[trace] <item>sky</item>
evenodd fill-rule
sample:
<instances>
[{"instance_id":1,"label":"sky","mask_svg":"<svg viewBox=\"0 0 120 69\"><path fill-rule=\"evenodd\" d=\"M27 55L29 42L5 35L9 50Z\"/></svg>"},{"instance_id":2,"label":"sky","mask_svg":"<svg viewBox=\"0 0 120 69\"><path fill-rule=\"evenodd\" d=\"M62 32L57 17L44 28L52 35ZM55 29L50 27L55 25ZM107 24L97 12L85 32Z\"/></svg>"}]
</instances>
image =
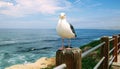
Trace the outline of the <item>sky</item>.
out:
<instances>
[{"instance_id":1,"label":"sky","mask_svg":"<svg viewBox=\"0 0 120 69\"><path fill-rule=\"evenodd\" d=\"M67 21L73 25L75 29L119 29L120 31L120 0L0 0L0 28L4 28L15 29L15 28L20 29L55 29L58 22L60 13L63 12L66 14Z\"/></svg>"}]
</instances>

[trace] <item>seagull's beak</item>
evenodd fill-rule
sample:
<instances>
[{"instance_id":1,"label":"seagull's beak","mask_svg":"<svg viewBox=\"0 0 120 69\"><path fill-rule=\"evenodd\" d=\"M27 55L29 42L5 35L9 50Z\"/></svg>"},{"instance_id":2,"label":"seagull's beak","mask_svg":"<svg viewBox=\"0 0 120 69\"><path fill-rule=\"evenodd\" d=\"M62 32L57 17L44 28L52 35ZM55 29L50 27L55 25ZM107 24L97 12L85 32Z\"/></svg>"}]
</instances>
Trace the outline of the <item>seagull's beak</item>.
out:
<instances>
[{"instance_id":1,"label":"seagull's beak","mask_svg":"<svg viewBox=\"0 0 120 69\"><path fill-rule=\"evenodd\" d=\"M66 17L64 16L60 16L61 19L64 19Z\"/></svg>"}]
</instances>

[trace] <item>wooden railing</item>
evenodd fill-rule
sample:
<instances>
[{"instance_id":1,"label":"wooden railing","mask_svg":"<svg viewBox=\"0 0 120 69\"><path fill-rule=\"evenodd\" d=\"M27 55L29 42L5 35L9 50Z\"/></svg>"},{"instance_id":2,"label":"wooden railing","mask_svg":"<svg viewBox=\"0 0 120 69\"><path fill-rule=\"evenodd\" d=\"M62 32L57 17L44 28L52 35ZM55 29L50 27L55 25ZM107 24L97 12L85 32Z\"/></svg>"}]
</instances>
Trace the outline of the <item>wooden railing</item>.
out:
<instances>
[{"instance_id":1,"label":"wooden railing","mask_svg":"<svg viewBox=\"0 0 120 69\"><path fill-rule=\"evenodd\" d=\"M81 49L77 48L67 49L62 50L62 51L60 50L59 49L56 53L56 66L58 66L53 69L65 69L63 68L68 69L82 69L82 62L81 60L92 52L98 49L101 49L101 58L99 62L95 65L93 69L109 69L111 66L113 62L117 62L118 61L117 57L119 52L120 52L120 35L115 35L111 38L110 38L106 36L102 37L101 39L101 43L94 47L82 53Z\"/></svg>"}]
</instances>

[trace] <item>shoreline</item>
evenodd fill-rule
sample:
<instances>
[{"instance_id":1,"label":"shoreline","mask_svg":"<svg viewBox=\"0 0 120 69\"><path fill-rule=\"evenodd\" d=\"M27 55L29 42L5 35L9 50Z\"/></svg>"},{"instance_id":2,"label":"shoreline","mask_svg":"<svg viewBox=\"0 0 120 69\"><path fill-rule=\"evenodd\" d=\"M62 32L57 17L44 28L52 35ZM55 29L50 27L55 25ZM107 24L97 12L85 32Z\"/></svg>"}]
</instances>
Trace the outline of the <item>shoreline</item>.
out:
<instances>
[{"instance_id":1,"label":"shoreline","mask_svg":"<svg viewBox=\"0 0 120 69\"><path fill-rule=\"evenodd\" d=\"M55 57L48 58L46 57L41 57L41 58L37 60L33 63L31 63L19 64L13 65L9 67L4 68L6 69L38 69L49 68L55 65L56 64L55 61Z\"/></svg>"}]
</instances>

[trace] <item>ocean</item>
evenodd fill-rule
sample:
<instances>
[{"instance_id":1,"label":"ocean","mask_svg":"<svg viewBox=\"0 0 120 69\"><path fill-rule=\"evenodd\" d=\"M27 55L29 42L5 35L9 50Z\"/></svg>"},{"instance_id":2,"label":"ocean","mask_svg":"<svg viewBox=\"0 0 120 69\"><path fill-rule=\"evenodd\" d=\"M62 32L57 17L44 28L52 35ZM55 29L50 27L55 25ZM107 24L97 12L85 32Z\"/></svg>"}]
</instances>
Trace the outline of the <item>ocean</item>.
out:
<instances>
[{"instance_id":1,"label":"ocean","mask_svg":"<svg viewBox=\"0 0 120 69\"><path fill-rule=\"evenodd\" d=\"M57 51L60 46L61 48L61 39L57 34L55 29L0 29L0 69L3 69L12 65L19 64L29 63L34 62L41 57L53 57L55 56L55 52ZM74 47L79 47L90 42L94 40L98 40L100 37L105 36L111 36L116 34L120 34L120 30L109 30L93 29L76 29L77 38L71 40L71 46ZM65 46L67 46L68 42L66 38L65 41Z\"/></svg>"}]
</instances>

